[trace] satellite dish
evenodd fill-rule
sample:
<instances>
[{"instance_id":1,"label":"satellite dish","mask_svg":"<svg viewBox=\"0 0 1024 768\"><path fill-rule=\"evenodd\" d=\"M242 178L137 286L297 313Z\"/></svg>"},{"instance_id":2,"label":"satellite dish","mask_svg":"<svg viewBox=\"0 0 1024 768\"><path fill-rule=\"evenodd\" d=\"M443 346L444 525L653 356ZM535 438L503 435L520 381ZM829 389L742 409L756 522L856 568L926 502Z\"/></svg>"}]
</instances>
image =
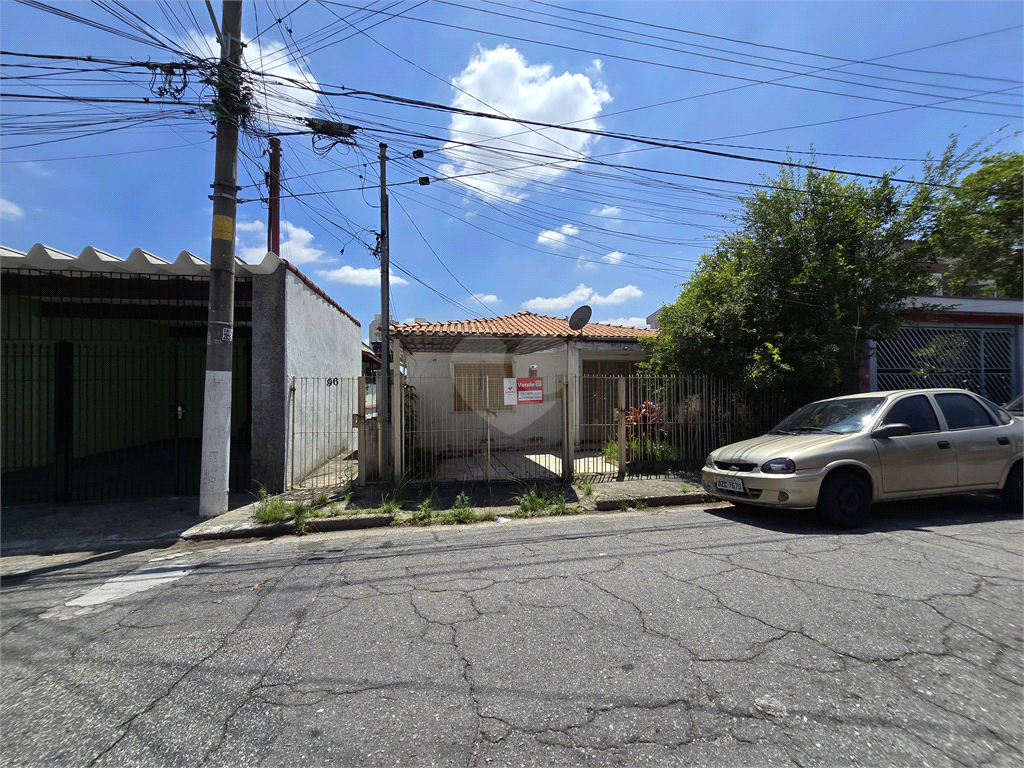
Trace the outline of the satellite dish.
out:
<instances>
[{"instance_id":1,"label":"satellite dish","mask_svg":"<svg viewBox=\"0 0 1024 768\"><path fill-rule=\"evenodd\" d=\"M580 331L590 320L592 313L591 307L587 305L583 305L574 311L569 320L569 326L572 331Z\"/></svg>"}]
</instances>

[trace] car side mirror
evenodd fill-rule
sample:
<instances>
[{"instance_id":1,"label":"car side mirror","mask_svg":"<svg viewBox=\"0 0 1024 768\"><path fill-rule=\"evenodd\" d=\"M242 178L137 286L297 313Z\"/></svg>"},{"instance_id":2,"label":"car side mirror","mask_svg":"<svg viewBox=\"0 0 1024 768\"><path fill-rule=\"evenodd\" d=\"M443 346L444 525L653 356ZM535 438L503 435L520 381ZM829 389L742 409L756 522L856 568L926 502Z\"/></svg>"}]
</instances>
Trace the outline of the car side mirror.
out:
<instances>
[{"instance_id":1,"label":"car side mirror","mask_svg":"<svg viewBox=\"0 0 1024 768\"><path fill-rule=\"evenodd\" d=\"M873 439L879 439L903 436L912 434L913 430L910 425L903 423L893 423L891 424L886 424L873 431L871 435Z\"/></svg>"}]
</instances>

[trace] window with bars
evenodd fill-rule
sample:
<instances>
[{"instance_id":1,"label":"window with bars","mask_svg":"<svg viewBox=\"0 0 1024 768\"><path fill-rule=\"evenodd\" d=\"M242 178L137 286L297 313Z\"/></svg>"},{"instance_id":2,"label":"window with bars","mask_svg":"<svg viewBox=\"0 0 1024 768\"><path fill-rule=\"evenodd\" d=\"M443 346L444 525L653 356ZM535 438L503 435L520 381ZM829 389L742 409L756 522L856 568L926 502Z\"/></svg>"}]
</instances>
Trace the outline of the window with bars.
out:
<instances>
[{"instance_id":1,"label":"window with bars","mask_svg":"<svg viewBox=\"0 0 1024 768\"><path fill-rule=\"evenodd\" d=\"M503 387L504 379L513 377L512 362L504 363L455 363L454 368L454 411L496 410L511 410L512 406L504 405Z\"/></svg>"}]
</instances>

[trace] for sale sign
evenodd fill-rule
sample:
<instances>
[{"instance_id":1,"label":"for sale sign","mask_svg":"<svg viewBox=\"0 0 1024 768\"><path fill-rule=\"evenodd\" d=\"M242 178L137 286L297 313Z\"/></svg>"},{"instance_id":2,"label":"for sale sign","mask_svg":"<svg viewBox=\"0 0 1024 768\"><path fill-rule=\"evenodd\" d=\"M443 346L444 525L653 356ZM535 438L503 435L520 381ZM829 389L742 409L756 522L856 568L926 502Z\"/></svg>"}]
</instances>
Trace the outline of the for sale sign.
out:
<instances>
[{"instance_id":1,"label":"for sale sign","mask_svg":"<svg viewBox=\"0 0 1024 768\"><path fill-rule=\"evenodd\" d=\"M543 381L541 377L528 377L524 378L507 378L503 380L504 405L530 404L542 403L544 398L543 393Z\"/></svg>"},{"instance_id":2,"label":"for sale sign","mask_svg":"<svg viewBox=\"0 0 1024 768\"><path fill-rule=\"evenodd\" d=\"M543 381L541 377L516 378L517 404L542 403L544 398L543 391Z\"/></svg>"}]
</instances>

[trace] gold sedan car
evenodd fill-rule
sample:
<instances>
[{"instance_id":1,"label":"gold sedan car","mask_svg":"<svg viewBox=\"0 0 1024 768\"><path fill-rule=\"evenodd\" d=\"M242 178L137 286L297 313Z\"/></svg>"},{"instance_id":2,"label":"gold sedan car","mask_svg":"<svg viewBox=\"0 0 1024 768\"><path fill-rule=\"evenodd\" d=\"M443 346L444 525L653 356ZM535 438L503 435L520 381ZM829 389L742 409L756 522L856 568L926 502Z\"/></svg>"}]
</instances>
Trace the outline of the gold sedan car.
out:
<instances>
[{"instance_id":1,"label":"gold sedan car","mask_svg":"<svg viewBox=\"0 0 1024 768\"><path fill-rule=\"evenodd\" d=\"M924 389L865 393L815 402L800 408L763 436L721 447L710 454L702 471L703 486L710 495L739 504L817 510L822 521L834 527L855 528L867 521L873 502L961 493L999 491L1012 510L1022 509L1022 456L1024 452L1024 421L976 394L960 389Z\"/></svg>"}]
</instances>

